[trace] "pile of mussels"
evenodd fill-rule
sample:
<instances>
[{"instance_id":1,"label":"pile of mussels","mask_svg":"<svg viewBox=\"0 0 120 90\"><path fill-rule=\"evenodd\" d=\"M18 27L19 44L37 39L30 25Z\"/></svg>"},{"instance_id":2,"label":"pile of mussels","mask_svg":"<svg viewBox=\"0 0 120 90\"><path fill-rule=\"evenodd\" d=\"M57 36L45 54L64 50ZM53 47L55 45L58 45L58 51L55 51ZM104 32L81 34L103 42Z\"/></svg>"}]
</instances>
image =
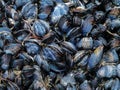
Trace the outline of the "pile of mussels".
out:
<instances>
[{"instance_id":1,"label":"pile of mussels","mask_svg":"<svg viewBox=\"0 0 120 90\"><path fill-rule=\"evenodd\" d=\"M0 90L120 90L120 28L120 0L0 0Z\"/></svg>"}]
</instances>

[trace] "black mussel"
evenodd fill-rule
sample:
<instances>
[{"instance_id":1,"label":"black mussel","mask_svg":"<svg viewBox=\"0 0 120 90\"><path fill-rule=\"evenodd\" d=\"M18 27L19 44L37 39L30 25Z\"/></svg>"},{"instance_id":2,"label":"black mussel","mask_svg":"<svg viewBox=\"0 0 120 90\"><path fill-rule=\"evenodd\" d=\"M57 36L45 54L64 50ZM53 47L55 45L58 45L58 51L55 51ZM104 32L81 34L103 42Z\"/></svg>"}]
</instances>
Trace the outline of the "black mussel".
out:
<instances>
[{"instance_id":1,"label":"black mussel","mask_svg":"<svg viewBox=\"0 0 120 90\"><path fill-rule=\"evenodd\" d=\"M63 55L63 53L62 49L59 45L55 43L52 43L47 46L49 47L55 51L60 55Z\"/></svg>"},{"instance_id":2,"label":"black mussel","mask_svg":"<svg viewBox=\"0 0 120 90\"><path fill-rule=\"evenodd\" d=\"M57 53L54 49L47 47L46 47L42 49L43 53L43 57L45 60L56 61L60 61L60 57L59 53Z\"/></svg>"},{"instance_id":3,"label":"black mussel","mask_svg":"<svg viewBox=\"0 0 120 90\"><path fill-rule=\"evenodd\" d=\"M33 81L34 80L30 78L27 78L23 79L23 87L22 85L23 89L28 89L29 88L28 85L29 87L32 83Z\"/></svg>"},{"instance_id":4,"label":"black mussel","mask_svg":"<svg viewBox=\"0 0 120 90\"><path fill-rule=\"evenodd\" d=\"M27 63L27 65L31 63L33 63L33 60L34 62L32 55L31 57L28 53L22 52L18 54L18 58L21 59L25 60L24 61L25 66Z\"/></svg>"},{"instance_id":5,"label":"black mussel","mask_svg":"<svg viewBox=\"0 0 120 90\"><path fill-rule=\"evenodd\" d=\"M17 7L20 7L31 1L32 0L15 0L15 3Z\"/></svg>"},{"instance_id":6,"label":"black mussel","mask_svg":"<svg viewBox=\"0 0 120 90\"><path fill-rule=\"evenodd\" d=\"M68 39L81 36L81 32L80 27L75 27L70 30L69 31L66 35L67 40Z\"/></svg>"},{"instance_id":7,"label":"black mussel","mask_svg":"<svg viewBox=\"0 0 120 90\"><path fill-rule=\"evenodd\" d=\"M76 86L74 85L72 85L68 84L66 88L66 90L77 90Z\"/></svg>"},{"instance_id":8,"label":"black mussel","mask_svg":"<svg viewBox=\"0 0 120 90\"><path fill-rule=\"evenodd\" d=\"M88 81L86 80L80 85L79 89L80 87L80 90L92 90L92 89Z\"/></svg>"},{"instance_id":9,"label":"black mussel","mask_svg":"<svg viewBox=\"0 0 120 90\"><path fill-rule=\"evenodd\" d=\"M84 62L86 55L88 58L88 54L87 56L88 52L85 50L81 50L77 52L74 56L73 60L75 64L77 63L82 64ZM84 58L84 59L83 60L83 58Z\"/></svg>"},{"instance_id":10,"label":"black mussel","mask_svg":"<svg viewBox=\"0 0 120 90\"><path fill-rule=\"evenodd\" d=\"M117 70L117 76L120 77L120 64L119 64L116 66Z\"/></svg>"},{"instance_id":11,"label":"black mussel","mask_svg":"<svg viewBox=\"0 0 120 90\"><path fill-rule=\"evenodd\" d=\"M22 83L22 78L21 77L17 77L15 80L15 82L21 89Z\"/></svg>"},{"instance_id":12,"label":"black mussel","mask_svg":"<svg viewBox=\"0 0 120 90\"><path fill-rule=\"evenodd\" d=\"M39 19L45 20L46 19L47 19L49 14L48 13L44 11L45 12L42 12L38 15Z\"/></svg>"},{"instance_id":13,"label":"black mussel","mask_svg":"<svg viewBox=\"0 0 120 90\"><path fill-rule=\"evenodd\" d=\"M38 15L39 19L46 20L47 20L52 10L52 7L50 6L46 6L46 7L42 9Z\"/></svg>"},{"instance_id":14,"label":"black mussel","mask_svg":"<svg viewBox=\"0 0 120 90\"><path fill-rule=\"evenodd\" d=\"M15 79L15 73L14 72L9 70L9 71L6 70L3 74L3 76L1 77L8 79L12 81Z\"/></svg>"},{"instance_id":15,"label":"black mussel","mask_svg":"<svg viewBox=\"0 0 120 90\"><path fill-rule=\"evenodd\" d=\"M32 66L27 65L25 66L24 66L22 70L22 74L27 78L32 77L35 70Z\"/></svg>"},{"instance_id":16,"label":"black mussel","mask_svg":"<svg viewBox=\"0 0 120 90\"><path fill-rule=\"evenodd\" d=\"M66 90L64 86L60 84L56 84L58 85L55 85L55 90Z\"/></svg>"},{"instance_id":17,"label":"black mussel","mask_svg":"<svg viewBox=\"0 0 120 90\"><path fill-rule=\"evenodd\" d=\"M19 19L19 15L17 11L13 8L9 6L7 6L6 9L6 11L8 15L9 16L15 20L18 20Z\"/></svg>"},{"instance_id":18,"label":"black mussel","mask_svg":"<svg viewBox=\"0 0 120 90\"><path fill-rule=\"evenodd\" d=\"M37 54L38 55L35 55L34 59L36 63L37 61L37 63L41 68L41 66L43 63L43 59L41 55Z\"/></svg>"},{"instance_id":19,"label":"black mussel","mask_svg":"<svg viewBox=\"0 0 120 90\"><path fill-rule=\"evenodd\" d=\"M0 90L6 90L7 89L5 85L4 84L0 84Z\"/></svg>"},{"instance_id":20,"label":"black mussel","mask_svg":"<svg viewBox=\"0 0 120 90\"><path fill-rule=\"evenodd\" d=\"M41 0L40 4L40 8L44 9L45 7L49 6L53 6L54 5L53 0Z\"/></svg>"},{"instance_id":21,"label":"black mussel","mask_svg":"<svg viewBox=\"0 0 120 90\"><path fill-rule=\"evenodd\" d=\"M33 66L35 70L33 76L34 80L42 80L42 77L41 70L38 65L35 65Z\"/></svg>"},{"instance_id":22,"label":"black mussel","mask_svg":"<svg viewBox=\"0 0 120 90\"><path fill-rule=\"evenodd\" d=\"M34 55L40 52L40 48L39 44L34 41L35 40L31 41L27 40L29 41L25 41L24 44L26 50L28 54L33 55ZM31 38L31 40L32 40L32 39Z\"/></svg>"},{"instance_id":23,"label":"black mussel","mask_svg":"<svg viewBox=\"0 0 120 90\"><path fill-rule=\"evenodd\" d=\"M61 46L63 50L67 52L73 54L71 53L76 53L77 50L74 44L70 42L65 41L61 43Z\"/></svg>"},{"instance_id":24,"label":"black mussel","mask_svg":"<svg viewBox=\"0 0 120 90\"><path fill-rule=\"evenodd\" d=\"M50 44L50 43L54 42L54 41L56 37L55 38L55 33L54 32L50 32L43 37L41 42L46 44Z\"/></svg>"},{"instance_id":25,"label":"black mussel","mask_svg":"<svg viewBox=\"0 0 120 90\"><path fill-rule=\"evenodd\" d=\"M111 88L111 90L119 90L120 86L120 81L117 77L113 82Z\"/></svg>"},{"instance_id":26,"label":"black mussel","mask_svg":"<svg viewBox=\"0 0 120 90\"><path fill-rule=\"evenodd\" d=\"M67 86L68 84L73 85L77 84L76 83L74 76L74 74L72 73L70 73L68 74L61 79L60 82L63 86Z\"/></svg>"},{"instance_id":27,"label":"black mussel","mask_svg":"<svg viewBox=\"0 0 120 90\"><path fill-rule=\"evenodd\" d=\"M2 39L0 39L0 48L3 48L4 44L4 40Z\"/></svg>"},{"instance_id":28,"label":"black mussel","mask_svg":"<svg viewBox=\"0 0 120 90\"><path fill-rule=\"evenodd\" d=\"M109 26L110 30L114 31L113 32L118 30L120 27L120 20L119 19L116 19L112 20L112 21L108 23L108 28Z\"/></svg>"},{"instance_id":29,"label":"black mussel","mask_svg":"<svg viewBox=\"0 0 120 90\"><path fill-rule=\"evenodd\" d=\"M16 23L16 21L14 19L10 18L8 18L9 27L14 27Z\"/></svg>"},{"instance_id":30,"label":"black mussel","mask_svg":"<svg viewBox=\"0 0 120 90\"><path fill-rule=\"evenodd\" d=\"M91 30L90 34L93 36L95 36L99 34L104 32L106 30L106 26L101 25L103 24L99 24Z\"/></svg>"},{"instance_id":31,"label":"black mussel","mask_svg":"<svg viewBox=\"0 0 120 90\"><path fill-rule=\"evenodd\" d=\"M74 62L72 57L73 56L68 53L65 53L65 58L66 66L68 69L68 70L72 68L74 64Z\"/></svg>"},{"instance_id":32,"label":"black mussel","mask_svg":"<svg viewBox=\"0 0 120 90\"><path fill-rule=\"evenodd\" d=\"M51 63L49 63L50 70L56 73L62 73L66 71L66 68L64 63L59 63L61 64L57 63L59 64Z\"/></svg>"},{"instance_id":33,"label":"black mussel","mask_svg":"<svg viewBox=\"0 0 120 90\"><path fill-rule=\"evenodd\" d=\"M97 87L99 84L99 79L96 77L91 81L92 89Z\"/></svg>"},{"instance_id":34,"label":"black mussel","mask_svg":"<svg viewBox=\"0 0 120 90\"><path fill-rule=\"evenodd\" d=\"M3 31L4 34L4 32L9 33L11 33L11 30L7 27L0 27L0 31L1 35Z\"/></svg>"},{"instance_id":35,"label":"black mussel","mask_svg":"<svg viewBox=\"0 0 120 90\"><path fill-rule=\"evenodd\" d=\"M100 68L99 69L97 72L97 77L102 78L110 78L116 76L117 72L116 71L116 66L112 65L106 65L104 66L103 66Z\"/></svg>"},{"instance_id":36,"label":"black mussel","mask_svg":"<svg viewBox=\"0 0 120 90\"><path fill-rule=\"evenodd\" d=\"M104 46L101 46L97 47L88 59L88 69L92 69L93 68L101 61L103 54L103 50Z\"/></svg>"},{"instance_id":37,"label":"black mussel","mask_svg":"<svg viewBox=\"0 0 120 90\"><path fill-rule=\"evenodd\" d=\"M69 10L68 6L67 6L63 3L58 3L56 7L55 7L53 12L51 14L51 22L53 23L57 23L63 15L67 15L68 14L68 10Z\"/></svg>"},{"instance_id":38,"label":"black mussel","mask_svg":"<svg viewBox=\"0 0 120 90\"><path fill-rule=\"evenodd\" d=\"M107 44L106 40L105 40L101 38L102 39L94 40L93 45L93 47L94 49L100 46L107 46Z\"/></svg>"},{"instance_id":39,"label":"black mussel","mask_svg":"<svg viewBox=\"0 0 120 90\"><path fill-rule=\"evenodd\" d=\"M14 41L13 36L10 29L7 27L0 27L0 37L4 40L5 40L6 45L8 43L10 43Z\"/></svg>"},{"instance_id":40,"label":"black mussel","mask_svg":"<svg viewBox=\"0 0 120 90\"><path fill-rule=\"evenodd\" d=\"M76 62L77 61L81 58L86 54L86 50L80 50L82 51L78 51L75 55L73 60Z\"/></svg>"},{"instance_id":41,"label":"black mussel","mask_svg":"<svg viewBox=\"0 0 120 90\"><path fill-rule=\"evenodd\" d=\"M21 49L21 44L16 43L12 43L8 45L7 44L4 48L4 52L7 54L11 54L14 55L18 53Z\"/></svg>"},{"instance_id":42,"label":"black mussel","mask_svg":"<svg viewBox=\"0 0 120 90\"><path fill-rule=\"evenodd\" d=\"M114 5L119 6L120 6L120 1L118 0L111 0Z\"/></svg>"},{"instance_id":43,"label":"black mussel","mask_svg":"<svg viewBox=\"0 0 120 90\"><path fill-rule=\"evenodd\" d=\"M92 22L93 24L94 19L92 15L88 15L84 22L83 23L82 28L82 32L83 36L87 36L91 31L93 27Z\"/></svg>"},{"instance_id":44,"label":"black mussel","mask_svg":"<svg viewBox=\"0 0 120 90\"><path fill-rule=\"evenodd\" d=\"M47 21L42 20L39 20L35 21L33 25L34 31L34 32L37 36L42 37L47 33L49 32L50 28L49 23L45 22Z\"/></svg>"},{"instance_id":45,"label":"black mussel","mask_svg":"<svg viewBox=\"0 0 120 90\"><path fill-rule=\"evenodd\" d=\"M12 82L12 83L9 82L7 86L7 90L20 90L20 89L16 84Z\"/></svg>"},{"instance_id":46,"label":"black mussel","mask_svg":"<svg viewBox=\"0 0 120 90\"><path fill-rule=\"evenodd\" d=\"M41 0L39 7L39 11L40 13L38 15L39 18L43 20L46 20L49 16L53 8L54 4L53 0Z\"/></svg>"},{"instance_id":47,"label":"black mussel","mask_svg":"<svg viewBox=\"0 0 120 90\"><path fill-rule=\"evenodd\" d=\"M59 28L60 26L61 31L66 32L68 32L70 30L71 22L70 23L71 19L70 21L71 17L72 16L65 15L61 17L58 23Z\"/></svg>"},{"instance_id":48,"label":"black mussel","mask_svg":"<svg viewBox=\"0 0 120 90\"><path fill-rule=\"evenodd\" d=\"M18 42L20 42L24 41L27 36L29 35L29 31L26 29L21 29L23 30L19 30L15 32L14 31L14 35L15 35Z\"/></svg>"},{"instance_id":49,"label":"black mussel","mask_svg":"<svg viewBox=\"0 0 120 90\"><path fill-rule=\"evenodd\" d=\"M105 53L104 53L103 57L103 61L107 62L108 63L115 63L119 61L119 58L117 53L115 49L112 49L110 50Z\"/></svg>"},{"instance_id":50,"label":"black mussel","mask_svg":"<svg viewBox=\"0 0 120 90\"><path fill-rule=\"evenodd\" d=\"M92 37L83 37L77 44L78 49L79 48L86 49L92 49L93 45L93 41Z\"/></svg>"},{"instance_id":51,"label":"black mussel","mask_svg":"<svg viewBox=\"0 0 120 90\"><path fill-rule=\"evenodd\" d=\"M42 69L46 71L50 71L49 65L47 61L42 58L41 55L36 55L34 58L35 62L37 62L37 63Z\"/></svg>"},{"instance_id":52,"label":"black mussel","mask_svg":"<svg viewBox=\"0 0 120 90\"><path fill-rule=\"evenodd\" d=\"M115 48L120 46L120 42L119 38L113 38L115 39L111 39L111 42L110 40L109 44L111 48Z\"/></svg>"},{"instance_id":53,"label":"black mussel","mask_svg":"<svg viewBox=\"0 0 120 90\"><path fill-rule=\"evenodd\" d=\"M80 59L82 60L78 62L77 65L77 66L84 67L86 66L88 61L89 55L86 55Z\"/></svg>"},{"instance_id":54,"label":"black mussel","mask_svg":"<svg viewBox=\"0 0 120 90\"><path fill-rule=\"evenodd\" d=\"M23 67L24 60L22 59L17 59L12 62L12 67L19 70Z\"/></svg>"},{"instance_id":55,"label":"black mussel","mask_svg":"<svg viewBox=\"0 0 120 90\"><path fill-rule=\"evenodd\" d=\"M114 81L115 80L111 79L106 81L104 86L105 88L105 90L110 89L111 88Z\"/></svg>"},{"instance_id":56,"label":"black mussel","mask_svg":"<svg viewBox=\"0 0 120 90\"><path fill-rule=\"evenodd\" d=\"M84 82L84 81L86 78L84 71L80 69L80 71L79 69L76 73L75 71L74 77L76 81L80 83Z\"/></svg>"},{"instance_id":57,"label":"black mussel","mask_svg":"<svg viewBox=\"0 0 120 90\"><path fill-rule=\"evenodd\" d=\"M83 24L83 18L82 20L79 16L75 16L74 15L72 24L75 26L80 26L80 28Z\"/></svg>"},{"instance_id":58,"label":"black mussel","mask_svg":"<svg viewBox=\"0 0 120 90\"><path fill-rule=\"evenodd\" d=\"M37 14L37 5L33 4L30 2L28 3L26 3L23 7L21 11L21 13L24 17L26 19L32 19L36 18Z\"/></svg>"},{"instance_id":59,"label":"black mussel","mask_svg":"<svg viewBox=\"0 0 120 90\"><path fill-rule=\"evenodd\" d=\"M9 54L4 54L1 58L1 68L4 70L8 70L10 65L9 66L12 56Z\"/></svg>"},{"instance_id":60,"label":"black mussel","mask_svg":"<svg viewBox=\"0 0 120 90\"><path fill-rule=\"evenodd\" d=\"M94 19L95 17L96 22L102 22L106 20L104 20L105 18L104 19L105 13L102 11L96 11L95 14Z\"/></svg>"},{"instance_id":61,"label":"black mussel","mask_svg":"<svg viewBox=\"0 0 120 90\"><path fill-rule=\"evenodd\" d=\"M28 90L46 90L45 86L44 86L43 82L37 81L39 80L34 80L32 84L31 85Z\"/></svg>"}]
</instances>

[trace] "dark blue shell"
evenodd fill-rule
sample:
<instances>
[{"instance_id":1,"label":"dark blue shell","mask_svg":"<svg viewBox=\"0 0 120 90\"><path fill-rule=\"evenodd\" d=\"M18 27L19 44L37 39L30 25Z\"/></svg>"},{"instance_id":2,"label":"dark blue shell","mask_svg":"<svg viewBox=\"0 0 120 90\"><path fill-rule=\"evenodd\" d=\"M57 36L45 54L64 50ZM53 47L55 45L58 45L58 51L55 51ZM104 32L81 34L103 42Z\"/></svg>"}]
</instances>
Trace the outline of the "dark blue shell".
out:
<instances>
[{"instance_id":1,"label":"dark blue shell","mask_svg":"<svg viewBox=\"0 0 120 90\"><path fill-rule=\"evenodd\" d=\"M44 36L49 30L50 28L48 23L42 20L38 20L36 21L35 21L33 25L34 31L35 34L40 37Z\"/></svg>"},{"instance_id":2,"label":"dark blue shell","mask_svg":"<svg viewBox=\"0 0 120 90\"><path fill-rule=\"evenodd\" d=\"M88 69L92 69L93 68L99 63L102 58L103 52L103 46L99 46L99 47L95 49L95 50L88 59Z\"/></svg>"},{"instance_id":3,"label":"dark blue shell","mask_svg":"<svg viewBox=\"0 0 120 90\"><path fill-rule=\"evenodd\" d=\"M110 78L116 76L117 72L116 71L116 66L111 65L107 65L102 67L98 70L97 75L97 77L102 78Z\"/></svg>"}]
</instances>

